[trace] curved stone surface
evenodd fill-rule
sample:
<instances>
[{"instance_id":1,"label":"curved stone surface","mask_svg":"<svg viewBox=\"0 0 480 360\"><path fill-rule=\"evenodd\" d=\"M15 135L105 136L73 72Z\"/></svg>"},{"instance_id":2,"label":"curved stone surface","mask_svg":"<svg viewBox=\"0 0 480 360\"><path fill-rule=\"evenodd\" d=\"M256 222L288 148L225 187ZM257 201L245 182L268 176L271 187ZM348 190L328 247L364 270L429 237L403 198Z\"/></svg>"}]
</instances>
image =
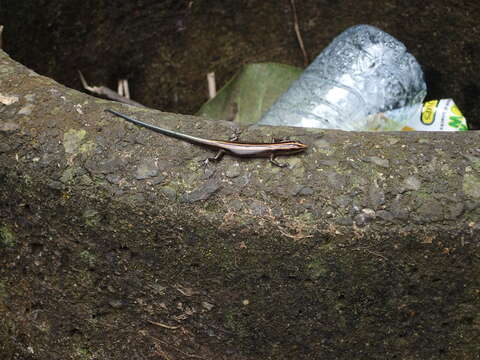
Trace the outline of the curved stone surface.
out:
<instances>
[{"instance_id":1,"label":"curved stone surface","mask_svg":"<svg viewBox=\"0 0 480 360\"><path fill-rule=\"evenodd\" d=\"M199 161L212 155L212 151L134 127L102 111L110 107L158 125L205 137L229 138L232 124L120 105L71 90L20 65L0 51L0 318L5 319L0 329L0 351L13 359L92 358L102 359L162 356L174 358L259 359L325 358L329 359L378 358L474 358L480 349L479 274L480 164L480 135L476 132L450 133L358 133L265 127L245 129L242 140L262 141L287 135L310 144L307 154L286 158L288 169L273 168L266 159L237 159L229 156L205 169Z\"/></svg>"}]
</instances>

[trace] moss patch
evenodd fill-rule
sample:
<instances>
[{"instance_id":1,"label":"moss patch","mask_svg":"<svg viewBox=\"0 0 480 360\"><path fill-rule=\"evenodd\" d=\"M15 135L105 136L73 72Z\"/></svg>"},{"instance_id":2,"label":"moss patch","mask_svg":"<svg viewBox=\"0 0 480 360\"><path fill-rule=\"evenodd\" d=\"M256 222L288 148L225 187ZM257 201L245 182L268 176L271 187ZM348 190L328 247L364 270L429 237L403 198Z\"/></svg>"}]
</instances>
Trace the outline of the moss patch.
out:
<instances>
[{"instance_id":1,"label":"moss patch","mask_svg":"<svg viewBox=\"0 0 480 360\"><path fill-rule=\"evenodd\" d=\"M13 247L15 244L15 240L14 235L5 224L4 226L0 226L0 246L9 247Z\"/></svg>"}]
</instances>

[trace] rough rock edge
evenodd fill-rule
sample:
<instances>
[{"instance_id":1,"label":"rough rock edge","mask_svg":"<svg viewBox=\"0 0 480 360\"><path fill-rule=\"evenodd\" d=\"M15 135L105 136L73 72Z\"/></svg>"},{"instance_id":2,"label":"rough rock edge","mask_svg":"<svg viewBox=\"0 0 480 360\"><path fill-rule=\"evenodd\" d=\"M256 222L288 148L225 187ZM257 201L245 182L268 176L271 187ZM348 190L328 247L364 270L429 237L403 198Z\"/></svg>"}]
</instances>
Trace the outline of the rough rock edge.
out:
<instances>
[{"instance_id":1,"label":"rough rock edge","mask_svg":"<svg viewBox=\"0 0 480 360\"><path fill-rule=\"evenodd\" d=\"M14 102L3 105L0 132L8 137L0 149L2 158L21 157L15 161L36 173L39 167L45 169L54 161L58 164L56 170L43 178L53 187L64 189L83 183L99 186L114 198L137 196L139 200L136 205L141 206L142 199L154 199L166 194L169 202L199 203L198 207L204 207L206 201L215 204L215 211L207 215L217 221L222 220L218 215L235 212L231 226L240 226L253 215L272 220L263 222L268 228L284 217L300 223L305 235L332 230L352 234L417 234L471 231L480 215L480 153L478 133L407 133L373 134L295 129L254 128L243 133L241 137L259 141L274 136L280 136L289 132L311 145L307 154L286 159L291 164L289 169L276 169L263 159L240 160L227 156L222 162L204 170L197 161L211 155L208 150L137 129L104 113L105 108L112 107L136 116L184 131L213 138L229 137L230 124L136 108L97 99L62 86L23 67L1 53L1 94L5 99L19 98ZM251 198L261 203L263 210L259 211L256 205L252 207ZM295 228L282 228L287 233L295 232ZM31 148L24 146L33 141L37 144ZM233 201L239 210L234 211L231 206Z\"/></svg>"},{"instance_id":2,"label":"rough rock edge","mask_svg":"<svg viewBox=\"0 0 480 360\"><path fill-rule=\"evenodd\" d=\"M205 358L231 358L235 352L256 358L309 358L305 353L340 359L362 353L368 357L448 354L452 357L475 353L479 346L475 296L479 284L474 259L478 252L479 186L478 134L368 134L298 129L252 128L241 135L253 141L293 133L312 146L306 155L289 158L290 169L273 168L263 159L239 160L228 157L204 171L197 162L210 154L206 150L134 128L103 113L104 107L113 107L158 124L201 135L222 138L230 132L230 124L118 105L73 91L36 74L0 53L0 96L10 104L0 106L0 201L5 212L1 214L0 235L4 264L1 268L0 309L6 319L0 335L16 348L10 351L46 360L51 353L76 358L131 358L132 352L119 349L116 344L135 342L147 355L155 341L137 335L147 333L144 320L162 316L173 322L174 314L159 311L163 306L184 311L180 324L192 334L186 342ZM179 292L181 302L198 310L203 302L207 313L191 324L186 308L179 309ZM91 322L90 315L108 313L107 319ZM179 335L160 334L171 343L177 343ZM65 337L62 326L67 323L73 336ZM150 292L167 290L165 300ZM33 317L28 310L38 306L43 310ZM114 309L107 312L97 297ZM178 350L159 348L178 356ZM214 344L200 350L193 345ZM209 341L201 335L208 327ZM104 291L103 277L110 282Z\"/></svg>"}]
</instances>

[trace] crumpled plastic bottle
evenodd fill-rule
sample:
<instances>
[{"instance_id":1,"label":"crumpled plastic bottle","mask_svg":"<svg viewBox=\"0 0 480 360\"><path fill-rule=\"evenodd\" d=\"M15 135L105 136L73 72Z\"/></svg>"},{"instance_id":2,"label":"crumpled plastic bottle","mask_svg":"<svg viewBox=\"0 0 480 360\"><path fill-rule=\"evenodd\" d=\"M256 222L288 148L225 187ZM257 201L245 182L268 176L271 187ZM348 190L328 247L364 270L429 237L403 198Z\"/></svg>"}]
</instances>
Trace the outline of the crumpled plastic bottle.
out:
<instances>
[{"instance_id":1,"label":"crumpled plastic bottle","mask_svg":"<svg viewBox=\"0 0 480 360\"><path fill-rule=\"evenodd\" d=\"M303 73L275 103L260 120L259 125L310 127L349 130L359 130L357 124L368 115L422 103L426 94L426 86L420 65L401 42L390 35L375 27L367 25L356 25L346 30L331 42Z\"/></svg>"},{"instance_id":2,"label":"crumpled plastic bottle","mask_svg":"<svg viewBox=\"0 0 480 360\"><path fill-rule=\"evenodd\" d=\"M427 102L411 105L397 109L370 115L355 124L358 131L464 131L468 130L467 121L452 99L442 99L438 100L431 100Z\"/></svg>"}]
</instances>

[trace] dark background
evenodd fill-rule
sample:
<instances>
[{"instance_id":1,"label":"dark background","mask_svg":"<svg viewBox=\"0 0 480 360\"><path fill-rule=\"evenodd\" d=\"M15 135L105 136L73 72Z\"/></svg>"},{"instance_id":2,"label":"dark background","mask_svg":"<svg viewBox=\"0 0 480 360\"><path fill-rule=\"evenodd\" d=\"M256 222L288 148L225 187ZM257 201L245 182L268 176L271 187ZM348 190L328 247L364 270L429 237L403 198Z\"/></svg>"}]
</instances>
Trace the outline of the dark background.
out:
<instances>
[{"instance_id":1,"label":"dark background","mask_svg":"<svg viewBox=\"0 0 480 360\"><path fill-rule=\"evenodd\" d=\"M189 114L195 113L207 98L206 72L215 71L219 88L245 63L270 61L304 67L303 58L295 35L292 8L289 0L225 0L217 1L195 0L155 1L151 0L121 1L82 0L34 1L2 0L0 7L0 24L4 24L3 47L15 59L38 72L51 77L72 88L81 89L77 70L82 71L90 85L106 85L115 89L117 80L121 78L129 79L132 98L151 107L165 111ZM378 1L368 0L296 0L298 21L306 48L311 60L337 35L350 26L362 23L377 26L402 41L421 64L427 80L428 99L453 98L473 128L480 128L480 118L478 61L480 57L479 27L480 7L478 2L445 0L426 2L407 0Z\"/></svg>"}]
</instances>

